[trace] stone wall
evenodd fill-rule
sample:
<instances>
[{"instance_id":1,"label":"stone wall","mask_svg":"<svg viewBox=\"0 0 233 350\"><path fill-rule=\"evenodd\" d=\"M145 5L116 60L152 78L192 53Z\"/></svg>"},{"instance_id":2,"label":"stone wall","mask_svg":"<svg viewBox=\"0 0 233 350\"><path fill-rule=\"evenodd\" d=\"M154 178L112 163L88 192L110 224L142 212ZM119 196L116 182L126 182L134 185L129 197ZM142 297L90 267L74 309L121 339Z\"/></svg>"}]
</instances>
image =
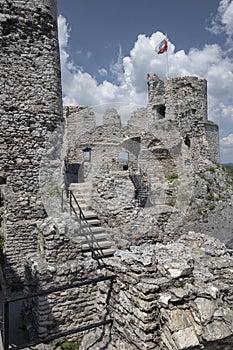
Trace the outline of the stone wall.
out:
<instances>
[{"instance_id":1,"label":"stone wall","mask_svg":"<svg viewBox=\"0 0 233 350\"><path fill-rule=\"evenodd\" d=\"M39 236L39 249L37 253L28 255L25 267L25 285L30 287L25 287L24 294L46 291L52 288L71 286L78 282L87 281L103 276L111 275L111 273L99 268L98 262L87 255L81 253L80 245L71 241L68 237L64 224L64 220L60 220L60 225L56 226L52 219L46 219L41 228ZM107 302L108 294L110 293L111 281L107 281L103 286L103 282L86 284L82 286L63 290L25 300L23 311L24 321L31 339L35 340L41 338L42 342L48 336L93 324L93 323L102 321L108 317ZM79 333L73 336L78 339L82 338L83 334ZM101 297L98 292L99 288L102 290ZM72 222L68 220L70 225Z\"/></svg>"},{"instance_id":2,"label":"stone wall","mask_svg":"<svg viewBox=\"0 0 233 350\"><path fill-rule=\"evenodd\" d=\"M219 141L219 129L217 125L212 123L213 122L207 122L206 124L205 122L205 127L207 138L208 143L210 151L211 159L216 162L219 162L220 158Z\"/></svg>"},{"instance_id":3,"label":"stone wall","mask_svg":"<svg viewBox=\"0 0 233 350\"><path fill-rule=\"evenodd\" d=\"M0 26L1 45L2 49L0 58L1 68L0 78L2 86L0 100L0 123L1 141L0 159L1 195L4 208L4 216L1 227L1 233L5 240L5 254L6 270L10 278L15 279L23 275L23 263L26 254L36 250L37 242L37 224L45 218L47 214L38 191L46 180L46 168L53 172L62 165L53 161L60 158L60 146L62 142L62 110L59 57L57 34L56 5L56 0L25 1L27 0L11 1L0 0L1 11ZM40 184L40 172L44 165L43 174Z\"/></svg>"},{"instance_id":4,"label":"stone wall","mask_svg":"<svg viewBox=\"0 0 233 350\"><path fill-rule=\"evenodd\" d=\"M182 120L186 125L190 127L192 120L205 122L207 119L207 80L194 77L178 77L165 80L165 95L166 113L166 117L171 119L176 118Z\"/></svg>"},{"instance_id":5,"label":"stone wall","mask_svg":"<svg viewBox=\"0 0 233 350\"><path fill-rule=\"evenodd\" d=\"M113 286L112 296L110 300L110 313L114 320L110 340L107 334L104 340L100 339L98 331L84 337L81 348L93 350L97 348L132 350L141 349L176 350L193 349L230 350L232 345L233 296L232 291L233 282L232 277L233 259L229 252L221 242L202 234L190 232L180 237L177 241L166 244L146 244L139 246L133 246L127 251L120 251L112 258L108 262L110 268L116 275L116 281ZM98 342L93 345L94 340Z\"/></svg>"}]
</instances>

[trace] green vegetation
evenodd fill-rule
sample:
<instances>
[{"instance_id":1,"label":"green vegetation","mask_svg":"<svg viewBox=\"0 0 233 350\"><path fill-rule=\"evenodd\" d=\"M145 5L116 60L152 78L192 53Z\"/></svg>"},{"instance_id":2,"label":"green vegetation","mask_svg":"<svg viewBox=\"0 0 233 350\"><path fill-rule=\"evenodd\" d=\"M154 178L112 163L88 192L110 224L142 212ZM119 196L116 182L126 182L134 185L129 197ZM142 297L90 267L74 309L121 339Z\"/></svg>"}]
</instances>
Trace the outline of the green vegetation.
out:
<instances>
[{"instance_id":1,"label":"green vegetation","mask_svg":"<svg viewBox=\"0 0 233 350\"><path fill-rule=\"evenodd\" d=\"M210 210L214 210L215 209L215 205L211 205L207 208Z\"/></svg>"},{"instance_id":2,"label":"green vegetation","mask_svg":"<svg viewBox=\"0 0 233 350\"><path fill-rule=\"evenodd\" d=\"M4 241L3 237L0 237L0 250L1 252L4 246Z\"/></svg>"},{"instance_id":3,"label":"green vegetation","mask_svg":"<svg viewBox=\"0 0 233 350\"><path fill-rule=\"evenodd\" d=\"M215 199L214 195L212 195L214 194L210 192L208 195L207 199L210 201L214 201Z\"/></svg>"},{"instance_id":4,"label":"green vegetation","mask_svg":"<svg viewBox=\"0 0 233 350\"><path fill-rule=\"evenodd\" d=\"M61 193L61 191L58 187L58 186L53 183L51 183L49 188L48 191L49 196L53 196L60 195Z\"/></svg>"},{"instance_id":5,"label":"green vegetation","mask_svg":"<svg viewBox=\"0 0 233 350\"><path fill-rule=\"evenodd\" d=\"M184 282L180 281L178 282L173 286L176 288L184 288L185 285Z\"/></svg>"},{"instance_id":6,"label":"green vegetation","mask_svg":"<svg viewBox=\"0 0 233 350\"><path fill-rule=\"evenodd\" d=\"M167 205L171 206L175 206L176 201L174 199L170 199L167 204Z\"/></svg>"},{"instance_id":7,"label":"green vegetation","mask_svg":"<svg viewBox=\"0 0 233 350\"><path fill-rule=\"evenodd\" d=\"M173 174L169 174L167 177L167 180L170 182L172 182L180 177L179 176L177 173L171 173Z\"/></svg>"},{"instance_id":8,"label":"green vegetation","mask_svg":"<svg viewBox=\"0 0 233 350\"><path fill-rule=\"evenodd\" d=\"M233 164L231 163L229 164L223 164L223 168L227 173L229 177L228 183L233 187Z\"/></svg>"},{"instance_id":9,"label":"green vegetation","mask_svg":"<svg viewBox=\"0 0 233 350\"><path fill-rule=\"evenodd\" d=\"M212 174L215 173L215 168L213 167L211 167L207 169L206 172L208 171L212 173Z\"/></svg>"},{"instance_id":10,"label":"green vegetation","mask_svg":"<svg viewBox=\"0 0 233 350\"><path fill-rule=\"evenodd\" d=\"M81 340L77 340L79 341L62 341L57 344L60 348L60 349L65 350L78 350L80 346L81 342Z\"/></svg>"},{"instance_id":11,"label":"green vegetation","mask_svg":"<svg viewBox=\"0 0 233 350\"><path fill-rule=\"evenodd\" d=\"M210 172L210 173L214 174L216 170L214 167L210 167L206 169L201 171L200 172L199 174L201 178L205 179L208 181L210 180L206 179L206 175L205 177L206 173Z\"/></svg>"},{"instance_id":12,"label":"green vegetation","mask_svg":"<svg viewBox=\"0 0 233 350\"><path fill-rule=\"evenodd\" d=\"M215 199L214 194L212 192L209 184L207 184L207 191L208 195L207 199L210 201L214 201Z\"/></svg>"}]
</instances>

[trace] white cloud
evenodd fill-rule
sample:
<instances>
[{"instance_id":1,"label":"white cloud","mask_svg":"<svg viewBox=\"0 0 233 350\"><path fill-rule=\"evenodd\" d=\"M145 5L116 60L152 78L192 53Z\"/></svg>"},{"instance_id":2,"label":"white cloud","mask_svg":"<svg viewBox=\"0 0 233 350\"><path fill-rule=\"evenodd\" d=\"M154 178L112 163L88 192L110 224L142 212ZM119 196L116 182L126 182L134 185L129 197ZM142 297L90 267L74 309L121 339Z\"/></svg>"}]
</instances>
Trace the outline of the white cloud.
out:
<instances>
[{"instance_id":1,"label":"white cloud","mask_svg":"<svg viewBox=\"0 0 233 350\"><path fill-rule=\"evenodd\" d=\"M104 68L102 68L98 70L98 73L102 76L107 76L108 75L108 71Z\"/></svg>"},{"instance_id":2,"label":"white cloud","mask_svg":"<svg viewBox=\"0 0 233 350\"><path fill-rule=\"evenodd\" d=\"M228 147L233 147L233 134L231 134L226 137L222 138L221 143L223 146Z\"/></svg>"},{"instance_id":3,"label":"white cloud","mask_svg":"<svg viewBox=\"0 0 233 350\"><path fill-rule=\"evenodd\" d=\"M217 14L212 21L212 26L208 29L213 33L218 34L222 32L226 32L225 33L228 37L228 44L232 43L233 29L233 1L231 0L221 0L218 7Z\"/></svg>"},{"instance_id":4,"label":"white cloud","mask_svg":"<svg viewBox=\"0 0 233 350\"><path fill-rule=\"evenodd\" d=\"M225 163L230 162L232 162L233 146L233 134L229 134L227 137L223 137L220 142L221 145L223 158Z\"/></svg>"},{"instance_id":5,"label":"white cloud","mask_svg":"<svg viewBox=\"0 0 233 350\"><path fill-rule=\"evenodd\" d=\"M70 29L69 29L67 21L65 17L61 15L59 15L58 18L58 31L59 41L60 49L65 49L68 43L68 41L70 34Z\"/></svg>"},{"instance_id":6,"label":"white cloud","mask_svg":"<svg viewBox=\"0 0 233 350\"><path fill-rule=\"evenodd\" d=\"M157 55L155 49L160 41L164 38L164 34L160 32L153 33L149 38L143 34L139 35L128 56L124 57L120 48L118 57L115 64L110 65L109 70L102 68L97 72L106 78L101 84L92 76L84 71L81 67L76 67L71 60L67 51L68 40L70 33L68 25L64 17L60 16L58 22L60 39L61 61L64 104L69 105L80 105L98 106L103 105L107 107L117 105L121 106L137 104L142 106L147 104L147 90L146 81L147 73L152 72L156 73L161 79L165 79L168 71L167 66L167 54ZM191 75L199 76L207 79L208 89L209 119L214 121L219 124L222 137L227 137L233 130L232 86L233 88L233 63L218 44L206 45L201 49L191 48L187 54L182 50L176 52L174 44L169 42L168 54L169 70L170 77L178 76ZM226 10L230 7L229 1L222 0L220 3L223 5L228 3ZM227 16L227 11L225 11L225 16ZM109 79L115 76L115 79Z\"/></svg>"}]
</instances>

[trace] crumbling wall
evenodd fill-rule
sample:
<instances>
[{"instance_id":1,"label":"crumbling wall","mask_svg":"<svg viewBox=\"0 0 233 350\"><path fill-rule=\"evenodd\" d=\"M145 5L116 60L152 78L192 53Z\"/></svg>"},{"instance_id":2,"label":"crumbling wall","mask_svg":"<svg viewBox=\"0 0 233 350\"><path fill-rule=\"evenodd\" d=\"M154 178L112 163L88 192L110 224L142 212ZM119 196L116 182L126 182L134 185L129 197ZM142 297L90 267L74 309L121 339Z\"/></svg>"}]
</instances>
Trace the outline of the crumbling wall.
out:
<instances>
[{"instance_id":1,"label":"crumbling wall","mask_svg":"<svg viewBox=\"0 0 233 350\"><path fill-rule=\"evenodd\" d=\"M71 286L70 288L26 299L23 310L24 321L29 335L32 340L41 339L42 343L47 337L90 325L94 323L103 321L108 315L107 305L108 295L110 293L111 281L107 281L105 285L101 282L88 283L77 287L72 287L76 283L91 280L111 274L103 269L99 269L99 264L89 256L81 253L80 245L69 240L65 227L57 227L54 223L52 219L47 219L42 225L39 239L40 243L38 252L35 254L28 255L25 267L25 294L46 291L52 288ZM75 339L79 339L83 336L82 332L74 335ZM102 291L100 296L98 291L100 288ZM50 344L51 349L54 347Z\"/></svg>"},{"instance_id":2,"label":"crumbling wall","mask_svg":"<svg viewBox=\"0 0 233 350\"><path fill-rule=\"evenodd\" d=\"M219 130L218 125L215 124L211 122L207 122L206 124L205 122L205 130L209 147L210 152L210 156L212 160L219 163L220 162L220 158L219 139Z\"/></svg>"},{"instance_id":3,"label":"crumbling wall","mask_svg":"<svg viewBox=\"0 0 233 350\"><path fill-rule=\"evenodd\" d=\"M1 14L0 27L1 45L1 71L0 75L2 87L1 91L0 128L1 138L0 165L0 176L4 180L1 188L4 205L4 215L1 232L5 240L4 248L5 252L6 271L10 279L17 279L23 276L23 264L26 254L36 250L37 242L37 224L45 218L47 214L42 202L38 195L38 191L41 186L40 181L41 161L50 171L54 171L61 166L42 159L47 158L51 160L59 159L60 149L62 142L62 109L60 75L59 56L57 33L56 0L25 1L27 0L12 1L0 0ZM44 168L42 182L46 182Z\"/></svg>"},{"instance_id":4,"label":"crumbling wall","mask_svg":"<svg viewBox=\"0 0 233 350\"><path fill-rule=\"evenodd\" d=\"M102 342L97 331L84 337L80 350L88 349L92 350L107 344L106 348L110 350L120 349L125 350L147 349L170 350L200 349L223 350L230 350L232 345L233 310L232 306L233 296L232 291L233 281L232 276L233 260L231 254L221 242L199 233L190 232L180 237L177 241L166 244L146 244L139 246L133 246L127 251L120 251L112 258L108 262L110 268L116 275L116 281L113 285L112 296L110 300L110 313L114 320L110 339L107 334ZM93 345L94 339L100 341Z\"/></svg>"}]
</instances>

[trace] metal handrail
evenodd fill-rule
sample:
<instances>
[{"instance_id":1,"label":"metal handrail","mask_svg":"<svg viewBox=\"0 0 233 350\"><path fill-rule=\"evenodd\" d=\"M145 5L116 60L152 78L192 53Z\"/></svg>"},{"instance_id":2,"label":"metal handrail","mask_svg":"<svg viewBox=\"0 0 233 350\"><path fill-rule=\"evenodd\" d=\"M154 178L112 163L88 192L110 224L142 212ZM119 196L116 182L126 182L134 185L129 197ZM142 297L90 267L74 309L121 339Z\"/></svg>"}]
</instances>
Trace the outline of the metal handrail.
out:
<instances>
[{"instance_id":1,"label":"metal handrail","mask_svg":"<svg viewBox=\"0 0 233 350\"><path fill-rule=\"evenodd\" d=\"M23 301L31 298L48 295L52 293L60 292L84 286L98 283L104 281L111 281L110 289L108 292L107 298L106 305L108 305L108 301L111 293L112 284L116 277L115 275L103 276L98 277L87 280L81 280L70 285L63 286L50 288L46 290L40 290L36 292L32 292L19 296L11 298L8 294L6 286L6 282L2 272L2 268L0 265L0 285L2 289L3 293L3 316L4 320L3 325L3 349L8 350L11 348L16 350L20 350L25 349L29 347L35 346L39 344L48 343L54 340L81 332L103 326L107 324L111 324L113 321L111 318L107 320L108 314L108 310L105 315L103 320L89 325L83 326L69 330L64 332L60 332L49 336L43 339L39 339L32 341L26 343L18 346L11 347L9 339L10 334L9 329L10 331L10 303L19 301Z\"/></svg>"},{"instance_id":2,"label":"metal handrail","mask_svg":"<svg viewBox=\"0 0 233 350\"><path fill-rule=\"evenodd\" d=\"M104 253L98 242L95 238L93 233L79 204L72 190L68 190L69 196L69 202L70 216L72 216L72 212L73 212L80 225L80 234L84 234L85 237L90 248L92 254L92 258L98 261L99 262L100 260L103 265L104 265L104 261L101 259L104 257ZM78 208L79 212L79 215L77 212L72 202L73 201L74 201ZM94 247L98 249L96 251ZM91 237L91 241L90 239L89 237Z\"/></svg>"},{"instance_id":3,"label":"metal handrail","mask_svg":"<svg viewBox=\"0 0 233 350\"><path fill-rule=\"evenodd\" d=\"M139 200L140 205L143 206L145 205L145 200L147 200L149 196L150 191L149 190L149 186L145 187L145 185L143 181L143 173L141 173L141 167L140 169L140 173L138 174L130 174L129 176L134 185L135 189L135 197L138 201ZM144 173L146 174L145 171ZM148 186L148 181L147 184Z\"/></svg>"}]
</instances>

